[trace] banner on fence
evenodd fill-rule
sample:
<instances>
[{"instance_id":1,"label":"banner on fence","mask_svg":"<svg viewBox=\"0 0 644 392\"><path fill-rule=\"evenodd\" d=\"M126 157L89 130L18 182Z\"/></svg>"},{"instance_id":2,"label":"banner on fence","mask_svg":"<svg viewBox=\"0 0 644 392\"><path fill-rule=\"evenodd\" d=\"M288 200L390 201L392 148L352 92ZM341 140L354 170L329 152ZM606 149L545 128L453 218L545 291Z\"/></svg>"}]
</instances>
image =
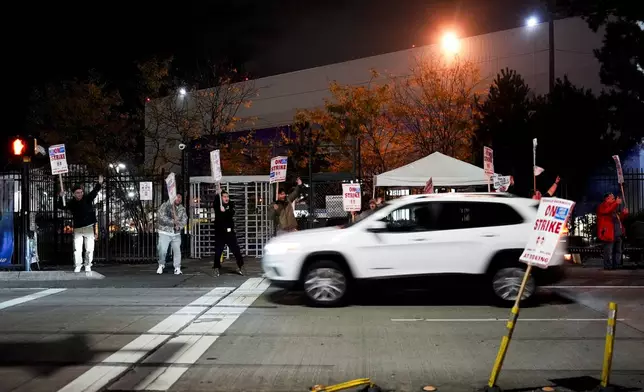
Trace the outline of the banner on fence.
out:
<instances>
[{"instance_id":1,"label":"banner on fence","mask_svg":"<svg viewBox=\"0 0 644 392\"><path fill-rule=\"evenodd\" d=\"M492 149L486 146L484 146L484 168L485 174L488 178L494 175L493 151Z\"/></svg>"},{"instance_id":2,"label":"banner on fence","mask_svg":"<svg viewBox=\"0 0 644 392\"><path fill-rule=\"evenodd\" d=\"M66 149L64 144L57 144L49 147L49 151L50 163L53 175L58 175L68 173L68 166L66 158Z\"/></svg>"},{"instance_id":3,"label":"banner on fence","mask_svg":"<svg viewBox=\"0 0 644 392\"><path fill-rule=\"evenodd\" d=\"M151 182L140 182L139 184L140 190L139 188L140 200L143 201L149 201L153 200L153 195L152 191L153 187L153 183Z\"/></svg>"},{"instance_id":4,"label":"banner on fence","mask_svg":"<svg viewBox=\"0 0 644 392\"><path fill-rule=\"evenodd\" d=\"M174 201L177 195L175 174L174 173L170 173L165 180L168 194L168 197L170 201Z\"/></svg>"},{"instance_id":5,"label":"banner on fence","mask_svg":"<svg viewBox=\"0 0 644 392\"><path fill-rule=\"evenodd\" d=\"M211 174L215 182L220 182L222 178L221 164L220 155L220 151L218 150L214 150L210 152Z\"/></svg>"},{"instance_id":6,"label":"banner on fence","mask_svg":"<svg viewBox=\"0 0 644 392\"><path fill-rule=\"evenodd\" d=\"M270 178L270 183L282 182L286 182L287 168L288 157L279 156L271 159Z\"/></svg>"},{"instance_id":7,"label":"banner on fence","mask_svg":"<svg viewBox=\"0 0 644 392\"><path fill-rule=\"evenodd\" d=\"M547 268L552 260L554 256L562 234L574 207L575 203L573 201L556 198L542 198L539 207L531 235L527 244L520 258L520 261L542 268Z\"/></svg>"},{"instance_id":8,"label":"banner on fence","mask_svg":"<svg viewBox=\"0 0 644 392\"><path fill-rule=\"evenodd\" d=\"M611 158L613 158L615 162L618 179L618 183L620 184L623 184L624 182L624 178L623 171L620 159L618 155L615 155Z\"/></svg>"},{"instance_id":9,"label":"banner on fence","mask_svg":"<svg viewBox=\"0 0 644 392\"><path fill-rule=\"evenodd\" d=\"M12 260L14 245L14 225L13 221L14 213L14 180L0 180L0 189L2 193L0 196L0 266L7 266L11 264Z\"/></svg>"},{"instance_id":10,"label":"banner on fence","mask_svg":"<svg viewBox=\"0 0 644 392\"><path fill-rule=\"evenodd\" d=\"M344 210L349 212L354 211L361 211L361 191L360 184L342 184L343 190L343 206Z\"/></svg>"}]
</instances>

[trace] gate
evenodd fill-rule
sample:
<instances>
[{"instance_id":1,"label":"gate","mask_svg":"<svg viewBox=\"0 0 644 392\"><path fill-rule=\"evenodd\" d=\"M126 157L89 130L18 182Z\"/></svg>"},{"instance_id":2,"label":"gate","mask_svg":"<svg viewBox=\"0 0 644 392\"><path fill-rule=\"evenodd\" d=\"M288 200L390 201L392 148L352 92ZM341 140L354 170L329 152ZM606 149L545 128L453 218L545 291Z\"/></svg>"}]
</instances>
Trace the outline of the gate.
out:
<instances>
[{"instance_id":1,"label":"gate","mask_svg":"<svg viewBox=\"0 0 644 392\"><path fill-rule=\"evenodd\" d=\"M235 229L242 254L249 257L262 257L264 246L271 237L272 225L268 218L268 207L272 199L272 192L267 176L223 176L221 184L221 189L229 192L230 200L234 203L236 212L234 217ZM215 236L214 231L214 202L216 191L216 185L211 177L190 177L191 192L190 231L190 254L192 258L199 258L210 257L214 255ZM224 254L226 258L231 257L230 252L227 248Z\"/></svg>"}]
</instances>

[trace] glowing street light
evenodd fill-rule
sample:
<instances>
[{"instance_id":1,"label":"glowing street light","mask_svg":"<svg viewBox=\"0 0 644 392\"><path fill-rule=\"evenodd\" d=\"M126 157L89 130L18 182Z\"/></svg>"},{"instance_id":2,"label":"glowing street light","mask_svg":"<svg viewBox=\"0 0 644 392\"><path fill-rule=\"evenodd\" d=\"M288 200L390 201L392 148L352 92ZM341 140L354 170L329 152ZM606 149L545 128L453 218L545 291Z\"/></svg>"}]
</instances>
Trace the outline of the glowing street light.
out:
<instances>
[{"instance_id":1,"label":"glowing street light","mask_svg":"<svg viewBox=\"0 0 644 392\"><path fill-rule=\"evenodd\" d=\"M185 96L186 94L187 93L185 88L181 88L179 89L179 93L181 96Z\"/></svg>"},{"instance_id":2,"label":"glowing street light","mask_svg":"<svg viewBox=\"0 0 644 392\"><path fill-rule=\"evenodd\" d=\"M526 19L526 24L528 27L532 27L536 26L539 22L537 18L534 16L532 16Z\"/></svg>"},{"instance_id":3,"label":"glowing street light","mask_svg":"<svg viewBox=\"0 0 644 392\"><path fill-rule=\"evenodd\" d=\"M452 32L449 32L444 34L441 42L443 50L445 50L447 53L454 54L458 53L460 50L461 44L459 39L456 34Z\"/></svg>"}]
</instances>

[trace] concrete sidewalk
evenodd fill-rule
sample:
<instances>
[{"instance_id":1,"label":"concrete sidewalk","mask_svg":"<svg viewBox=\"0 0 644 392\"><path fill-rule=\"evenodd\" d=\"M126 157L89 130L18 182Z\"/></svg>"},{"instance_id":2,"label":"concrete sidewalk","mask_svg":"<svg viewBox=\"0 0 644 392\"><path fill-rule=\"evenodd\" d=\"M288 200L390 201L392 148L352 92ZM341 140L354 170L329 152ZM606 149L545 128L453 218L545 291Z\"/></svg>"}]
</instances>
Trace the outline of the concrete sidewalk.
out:
<instances>
[{"instance_id":1,"label":"concrete sidewalk","mask_svg":"<svg viewBox=\"0 0 644 392\"><path fill-rule=\"evenodd\" d=\"M76 274L72 273L73 266L62 267L58 266L47 267L43 266L43 271L21 272L0 272L1 287L18 288L41 287L43 282L47 282L46 286L54 288L64 287L69 288L114 287L155 287L159 288L172 287L208 287L214 285L226 284L235 286L245 279L252 277L260 277L262 273L259 259L252 258L245 259L245 264L247 276L241 276L236 273L237 266L233 260L226 260L222 265L221 276L214 277L212 266L212 259L186 259L182 261L182 275L174 275L172 265L167 265L163 275L156 274L157 264L153 262L144 264L94 264L92 273L88 275L84 272Z\"/></svg>"}]
</instances>

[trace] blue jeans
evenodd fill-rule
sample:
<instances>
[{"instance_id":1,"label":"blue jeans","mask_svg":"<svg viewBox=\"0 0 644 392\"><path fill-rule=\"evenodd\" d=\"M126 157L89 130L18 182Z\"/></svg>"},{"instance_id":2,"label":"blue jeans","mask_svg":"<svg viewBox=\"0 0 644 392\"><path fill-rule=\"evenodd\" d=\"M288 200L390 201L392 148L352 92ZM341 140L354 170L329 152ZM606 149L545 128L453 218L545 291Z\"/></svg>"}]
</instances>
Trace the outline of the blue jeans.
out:
<instances>
[{"instance_id":1,"label":"blue jeans","mask_svg":"<svg viewBox=\"0 0 644 392\"><path fill-rule=\"evenodd\" d=\"M167 254L168 248L171 244L173 255L173 265L175 269L180 268L181 266L181 235L175 235L173 236L162 233L159 233L158 248L158 253L159 259L158 264L161 266L165 266L166 262L165 262Z\"/></svg>"},{"instance_id":2,"label":"blue jeans","mask_svg":"<svg viewBox=\"0 0 644 392\"><path fill-rule=\"evenodd\" d=\"M622 263L622 246L623 244L621 236L615 238L614 242L604 242L603 260L604 268L608 269L621 267Z\"/></svg>"}]
</instances>

